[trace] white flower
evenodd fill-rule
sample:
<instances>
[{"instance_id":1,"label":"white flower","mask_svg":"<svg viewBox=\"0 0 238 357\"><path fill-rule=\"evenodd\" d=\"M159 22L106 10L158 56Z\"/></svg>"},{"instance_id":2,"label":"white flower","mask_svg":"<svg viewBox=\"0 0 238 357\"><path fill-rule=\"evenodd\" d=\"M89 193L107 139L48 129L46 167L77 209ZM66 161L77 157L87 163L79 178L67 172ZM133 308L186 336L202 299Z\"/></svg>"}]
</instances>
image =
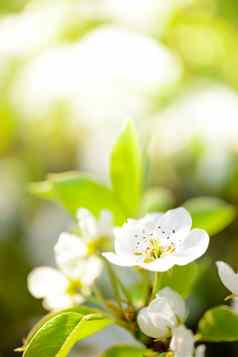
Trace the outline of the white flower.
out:
<instances>
[{"instance_id":1,"label":"white flower","mask_svg":"<svg viewBox=\"0 0 238 357\"><path fill-rule=\"evenodd\" d=\"M192 220L190 215L186 209L181 207L176 209L170 210L163 214L156 214L148 215L141 219L137 220L130 220L120 228L115 229L115 244L114 242L115 253L109 252L103 254L110 262L122 266L139 266L148 270L161 272L166 271L175 265L186 265L198 258L206 252L209 242L209 237L205 230L197 229L191 229L192 224Z\"/></svg>"},{"instance_id":2,"label":"white flower","mask_svg":"<svg viewBox=\"0 0 238 357\"><path fill-rule=\"evenodd\" d=\"M205 355L205 346L203 345L198 346L195 350L194 345L194 336L192 332L184 326L182 325L181 325L173 329L173 335L170 344L170 349L173 353L173 357L204 357Z\"/></svg>"},{"instance_id":3,"label":"white flower","mask_svg":"<svg viewBox=\"0 0 238 357\"><path fill-rule=\"evenodd\" d=\"M87 240L105 238L112 238L113 234L113 220L111 212L107 210L102 210L100 213L99 219L97 221L95 218L91 213L90 211L84 208L82 208L78 210L77 215L78 223L80 230L81 236Z\"/></svg>"},{"instance_id":4,"label":"white flower","mask_svg":"<svg viewBox=\"0 0 238 357\"><path fill-rule=\"evenodd\" d=\"M89 292L92 285L101 272L102 268L102 264L100 259L94 256L84 258L85 247L82 243L82 241L75 236L64 233L60 237L55 247L55 257L59 270L48 267L40 267L33 270L28 277L28 289L34 297L43 299L43 305L46 309L51 310L59 309L69 307L84 301L85 297Z\"/></svg>"},{"instance_id":5,"label":"white flower","mask_svg":"<svg viewBox=\"0 0 238 357\"><path fill-rule=\"evenodd\" d=\"M55 255L55 259L58 267L67 275L73 276L77 276L77 271L80 266L79 262L84 259L86 259L88 255L87 252L87 246L85 242L79 237L75 235L67 233L61 233L57 242L54 248Z\"/></svg>"},{"instance_id":6,"label":"white flower","mask_svg":"<svg viewBox=\"0 0 238 357\"><path fill-rule=\"evenodd\" d=\"M167 287L161 290L155 299L150 303L148 307L141 309L138 315L137 320L139 326L142 332L146 335L153 338L162 339L167 337L171 335L171 330L186 319L186 309L184 301L178 293Z\"/></svg>"},{"instance_id":7,"label":"white flower","mask_svg":"<svg viewBox=\"0 0 238 357\"><path fill-rule=\"evenodd\" d=\"M78 239L81 239L87 250L83 253L87 256L91 256L103 250L107 250L111 248L113 232L113 218L111 212L107 210L101 210L98 221L91 213L91 212L84 208L78 209L77 215L79 231Z\"/></svg>"},{"instance_id":8,"label":"white flower","mask_svg":"<svg viewBox=\"0 0 238 357\"><path fill-rule=\"evenodd\" d=\"M218 261L216 264L218 269L218 273L221 280L224 285L227 289L231 291L231 292L234 296L238 296L238 273L235 273L233 269L226 263L221 261Z\"/></svg>"}]
</instances>

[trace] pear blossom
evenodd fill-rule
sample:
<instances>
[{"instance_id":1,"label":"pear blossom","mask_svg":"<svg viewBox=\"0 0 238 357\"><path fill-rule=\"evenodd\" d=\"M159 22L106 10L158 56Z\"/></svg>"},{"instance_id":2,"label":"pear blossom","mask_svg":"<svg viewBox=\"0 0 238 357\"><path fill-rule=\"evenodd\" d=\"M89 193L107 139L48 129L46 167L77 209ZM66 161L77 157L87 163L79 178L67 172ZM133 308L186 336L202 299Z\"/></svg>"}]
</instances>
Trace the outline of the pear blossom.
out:
<instances>
[{"instance_id":1,"label":"pear blossom","mask_svg":"<svg viewBox=\"0 0 238 357\"><path fill-rule=\"evenodd\" d=\"M50 267L38 267L31 272L28 277L28 288L31 294L35 297L43 300L43 305L47 310L52 310L70 307L82 303L90 292L90 288L101 272L102 268L101 260L95 256L92 256L85 258L84 253L86 249L81 240L71 235L64 233L59 239L55 247L55 258L59 269L55 269Z\"/></svg>"},{"instance_id":2,"label":"pear blossom","mask_svg":"<svg viewBox=\"0 0 238 357\"><path fill-rule=\"evenodd\" d=\"M216 263L218 271L218 274L222 282L227 289L230 290L233 296L237 296L238 298L238 273L235 273L233 269L226 263L222 261L221 261L216 262Z\"/></svg>"},{"instance_id":3,"label":"pear blossom","mask_svg":"<svg viewBox=\"0 0 238 357\"><path fill-rule=\"evenodd\" d=\"M163 214L150 214L141 219L136 220L130 219L120 228L114 229L115 240L114 245L115 253L111 252L107 252L103 253L104 257L114 264L121 266L138 266L151 271L165 272L175 265L186 265L203 255L207 250L209 242L209 237L206 231L199 229L191 229L192 221L190 214L185 208L180 207L175 209L170 210Z\"/></svg>"},{"instance_id":4,"label":"pear blossom","mask_svg":"<svg viewBox=\"0 0 238 357\"><path fill-rule=\"evenodd\" d=\"M170 344L170 349L173 353L173 357L204 357L205 355L205 346L203 345L199 345L196 349L194 346L194 336L192 332L183 325L181 325L173 329L173 335Z\"/></svg>"},{"instance_id":5,"label":"pear blossom","mask_svg":"<svg viewBox=\"0 0 238 357\"><path fill-rule=\"evenodd\" d=\"M170 288L166 287L159 292L154 300L152 300L148 306L141 309L137 317L137 322L142 332L146 335L153 338L159 339L163 339L169 337L173 328L174 328L186 319L186 308L185 303L181 296Z\"/></svg>"},{"instance_id":6,"label":"pear blossom","mask_svg":"<svg viewBox=\"0 0 238 357\"><path fill-rule=\"evenodd\" d=\"M106 238L112 238L113 236L113 220L111 212L107 210L102 210L100 213L99 219L98 220L92 215L90 211L84 208L80 208L77 213L78 225L80 230L80 234L84 239L89 240L96 240Z\"/></svg>"},{"instance_id":7,"label":"pear blossom","mask_svg":"<svg viewBox=\"0 0 238 357\"><path fill-rule=\"evenodd\" d=\"M78 226L79 230L79 238L83 241L87 248L86 255L92 255L99 251L101 251L104 249L110 249L113 235L113 218L111 212L107 210L101 210L98 220L92 215L90 211L84 208L80 208L77 213Z\"/></svg>"}]
</instances>

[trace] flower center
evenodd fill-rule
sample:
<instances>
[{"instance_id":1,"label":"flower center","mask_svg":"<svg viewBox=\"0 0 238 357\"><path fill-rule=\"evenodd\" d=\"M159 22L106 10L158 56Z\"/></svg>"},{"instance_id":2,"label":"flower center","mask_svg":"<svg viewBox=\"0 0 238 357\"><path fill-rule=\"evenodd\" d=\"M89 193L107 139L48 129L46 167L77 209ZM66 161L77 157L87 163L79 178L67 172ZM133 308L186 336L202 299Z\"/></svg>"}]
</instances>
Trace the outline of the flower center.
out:
<instances>
[{"instance_id":1,"label":"flower center","mask_svg":"<svg viewBox=\"0 0 238 357\"><path fill-rule=\"evenodd\" d=\"M66 292L69 296L73 296L78 294L82 288L82 284L81 284L80 280L70 280L66 290Z\"/></svg>"},{"instance_id":2,"label":"flower center","mask_svg":"<svg viewBox=\"0 0 238 357\"><path fill-rule=\"evenodd\" d=\"M140 256L142 255L144 258L144 262L147 263L151 262L156 259L161 258L159 257L163 254L171 254L175 251L176 247L171 236L167 234L166 233L165 231L161 231L147 232L143 231L142 234L142 239L137 240L136 245L135 253L133 254ZM139 235L135 235L136 238Z\"/></svg>"},{"instance_id":3,"label":"flower center","mask_svg":"<svg viewBox=\"0 0 238 357\"><path fill-rule=\"evenodd\" d=\"M87 243L87 255L90 256L102 251L106 249L108 249L108 241L109 241L107 237L100 237L96 239L90 239Z\"/></svg>"}]
</instances>

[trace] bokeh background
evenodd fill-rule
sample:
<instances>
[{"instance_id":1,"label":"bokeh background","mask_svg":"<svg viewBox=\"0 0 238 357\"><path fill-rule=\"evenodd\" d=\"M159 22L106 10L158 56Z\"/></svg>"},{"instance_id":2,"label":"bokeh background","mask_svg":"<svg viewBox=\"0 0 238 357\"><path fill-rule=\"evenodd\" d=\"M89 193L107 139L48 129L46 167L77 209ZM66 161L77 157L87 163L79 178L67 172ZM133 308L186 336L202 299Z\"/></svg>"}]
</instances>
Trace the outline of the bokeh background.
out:
<instances>
[{"instance_id":1,"label":"bokeh background","mask_svg":"<svg viewBox=\"0 0 238 357\"><path fill-rule=\"evenodd\" d=\"M28 191L29 182L45 179L47 173L71 170L89 171L102 181L108 181L107 164L112 144L126 119L131 118L135 121L141 140L150 160L148 184L154 190L159 190L163 208L180 204L190 197L206 195L222 198L238 207L238 2L233 0L36 0L1 0L0 5L0 357L15 356L14 348L19 346L32 325L44 312L39 302L30 297L26 287L26 276L33 266L53 263L53 247L60 232L69 226L70 220L65 211L53 204L42 201L30 195ZM203 280L195 290L190 302L191 308L190 325L195 326L198 318L206 308L223 303L225 292L218 279L212 264ZM229 227L212 240L209 252L212 260L223 258L238 269L238 223L236 219ZM210 344L208 348L208 356L238 356L238 350L235 344ZM111 330L108 338L118 342L117 331ZM128 337L120 334L122 340Z\"/></svg>"}]
</instances>

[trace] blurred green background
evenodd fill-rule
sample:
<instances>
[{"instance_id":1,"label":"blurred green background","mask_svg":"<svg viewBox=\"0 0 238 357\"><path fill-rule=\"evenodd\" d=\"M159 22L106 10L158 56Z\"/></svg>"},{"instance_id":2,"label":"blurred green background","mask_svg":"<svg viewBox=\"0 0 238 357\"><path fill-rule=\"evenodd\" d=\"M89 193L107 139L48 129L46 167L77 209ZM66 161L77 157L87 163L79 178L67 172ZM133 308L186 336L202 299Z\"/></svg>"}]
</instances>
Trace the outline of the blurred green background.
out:
<instances>
[{"instance_id":1,"label":"blurred green background","mask_svg":"<svg viewBox=\"0 0 238 357\"><path fill-rule=\"evenodd\" d=\"M32 299L26 289L26 276L33 266L52 263L52 249L59 233L70 225L70 217L60 208L32 197L28 192L28 183L44 179L48 173L75 170L89 171L103 181L107 180L107 160L113 142L125 120L130 117L135 121L140 137L142 147L146 147L150 162L146 184L154 190L159 190L164 208L179 204L192 197L205 195L221 198L238 207L238 2L234 0L38 0L1 0L0 6L0 356L8 357L16 355L13 349L21 345L22 339L35 321L44 313L39 302ZM190 326L195 326L198 318L207 307L222 303L225 293L217 277L213 263L191 298ZM238 223L237 220L211 241L209 253L213 260L222 259L229 262L238 270ZM238 347L234 344L212 344L208 346L208 356L238 356Z\"/></svg>"}]
</instances>

